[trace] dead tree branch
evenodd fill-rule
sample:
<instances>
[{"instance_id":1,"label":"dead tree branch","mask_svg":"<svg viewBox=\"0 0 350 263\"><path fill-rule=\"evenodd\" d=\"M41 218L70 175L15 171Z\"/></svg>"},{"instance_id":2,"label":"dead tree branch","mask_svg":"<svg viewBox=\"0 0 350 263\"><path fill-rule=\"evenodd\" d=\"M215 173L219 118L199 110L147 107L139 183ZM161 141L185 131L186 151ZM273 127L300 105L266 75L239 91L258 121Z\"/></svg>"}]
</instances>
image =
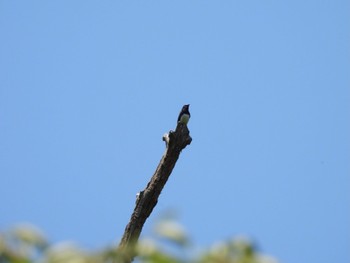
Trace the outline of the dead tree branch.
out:
<instances>
[{"instance_id":1,"label":"dead tree branch","mask_svg":"<svg viewBox=\"0 0 350 263\"><path fill-rule=\"evenodd\" d=\"M163 136L163 139L166 143L166 150L154 174L144 190L139 193L134 210L132 214L129 222L126 227L117 251L121 256L118 262L129 263L135 258L135 246L141 233L144 223L149 216L156 205L160 194L168 179L177 161L182 150L191 143L192 139L189 134L189 131L186 124L178 123L175 131L171 131Z\"/></svg>"}]
</instances>

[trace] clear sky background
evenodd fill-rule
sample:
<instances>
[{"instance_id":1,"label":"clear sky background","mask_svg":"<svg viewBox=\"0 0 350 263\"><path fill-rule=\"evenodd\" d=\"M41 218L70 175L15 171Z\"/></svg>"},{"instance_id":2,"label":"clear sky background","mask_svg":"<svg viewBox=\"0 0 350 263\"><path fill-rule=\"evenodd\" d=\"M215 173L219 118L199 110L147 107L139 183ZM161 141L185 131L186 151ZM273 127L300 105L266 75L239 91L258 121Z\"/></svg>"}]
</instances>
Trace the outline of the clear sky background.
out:
<instances>
[{"instance_id":1,"label":"clear sky background","mask_svg":"<svg viewBox=\"0 0 350 263\"><path fill-rule=\"evenodd\" d=\"M164 151L163 134L176 126L177 116L183 104L189 103L192 116L189 125L193 142L183 151L152 215L147 222L143 234L151 233L152 224L166 211L174 210L196 244L204 247L233 236L244 234L256 241L261 251L273 255L285 263L309 263L350 262L350 1L63 1L13 1L1 0L0 5L0 228L5 229L18 222L31 222L44 230L52 241L74 240L85 247L99 248L119 241L134 207L135 194L146 186Z\"/></svg>"}]
</instances>

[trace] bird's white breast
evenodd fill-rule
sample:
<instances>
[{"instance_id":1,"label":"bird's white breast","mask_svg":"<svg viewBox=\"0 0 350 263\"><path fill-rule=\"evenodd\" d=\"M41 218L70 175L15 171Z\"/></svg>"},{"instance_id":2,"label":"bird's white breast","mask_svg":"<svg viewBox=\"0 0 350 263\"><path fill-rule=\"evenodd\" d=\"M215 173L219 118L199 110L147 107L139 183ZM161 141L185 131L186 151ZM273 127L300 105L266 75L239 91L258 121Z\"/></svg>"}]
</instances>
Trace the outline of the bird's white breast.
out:
<instances>
[{"instance_id":1,"label":"bird's white breast","mask_svg":"<svg viewBox=\"0 0 350 263\"><path fill-rule=\"evenodd\" d=\"M188 123L189 119L189 115L187 114L183 114L180 119L180 122L186 124Z\"/></svg>"}]
</instances>

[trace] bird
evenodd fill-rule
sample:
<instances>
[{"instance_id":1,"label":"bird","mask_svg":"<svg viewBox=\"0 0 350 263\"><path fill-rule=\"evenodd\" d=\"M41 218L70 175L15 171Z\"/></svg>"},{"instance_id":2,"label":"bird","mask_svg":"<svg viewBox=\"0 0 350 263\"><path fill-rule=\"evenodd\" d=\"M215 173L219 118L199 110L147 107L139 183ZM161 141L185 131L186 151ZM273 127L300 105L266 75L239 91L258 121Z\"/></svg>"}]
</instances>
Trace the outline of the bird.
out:
<instances>
[{"instance_id":1,"label":"bird","mask_svg":"<svg viewBox=\"0 0 350 263\"><path fill-rule=\"evenodd\" d=\"M179 114L178 119L178 123L182 123L186 125L188 124L190 117L191 116L189 111L189 107L190 105L188 104L183 106L181 112Z\"/></svg>"}]
</instances>

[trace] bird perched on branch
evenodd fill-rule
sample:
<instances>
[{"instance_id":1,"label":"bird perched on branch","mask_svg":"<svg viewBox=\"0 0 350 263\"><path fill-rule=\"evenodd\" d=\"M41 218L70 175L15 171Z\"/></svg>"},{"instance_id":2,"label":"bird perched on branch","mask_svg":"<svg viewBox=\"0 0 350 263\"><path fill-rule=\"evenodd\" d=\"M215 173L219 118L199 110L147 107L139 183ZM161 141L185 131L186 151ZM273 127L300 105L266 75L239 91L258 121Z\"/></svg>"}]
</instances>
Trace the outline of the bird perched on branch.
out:
<instances>
[{"instance_id":1,"label":"bird perched on branch","mask_svg":"<svg viewBox=\"0 0 350 263\"><path fill-rule=\"evenodd\" d=\"M191 116L189 110L189 106L191 105L187 104L189 105L184 105L178 117L178 123L182 123L186 125L188 124L190 117Z\"/></svg>"}]
</instances>

